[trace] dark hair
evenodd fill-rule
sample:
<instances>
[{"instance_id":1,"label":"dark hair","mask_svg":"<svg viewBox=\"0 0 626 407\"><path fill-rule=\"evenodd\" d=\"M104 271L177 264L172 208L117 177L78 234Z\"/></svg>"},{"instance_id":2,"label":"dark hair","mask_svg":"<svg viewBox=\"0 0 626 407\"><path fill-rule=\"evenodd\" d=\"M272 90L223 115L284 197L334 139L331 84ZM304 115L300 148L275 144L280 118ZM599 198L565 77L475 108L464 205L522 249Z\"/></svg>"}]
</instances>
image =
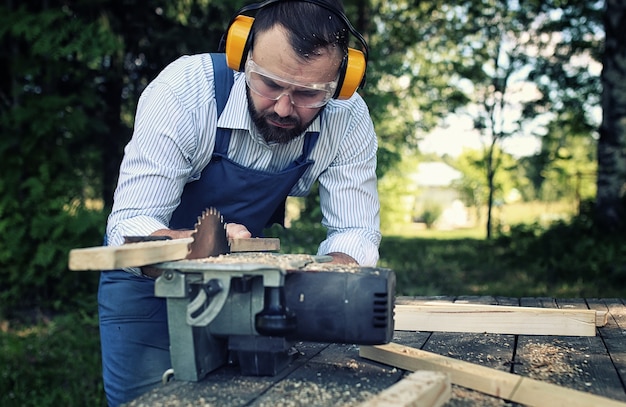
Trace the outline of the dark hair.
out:
<instances>
[{"instance_id":1,"label":"dark hair","mask_svg":"<svg viewBox=\"0 0 626 407\"><path fill-rule=\"evenodd\" d=\"M305 0L287 0L274 3L260 9L256 15L252 30L252 35L270 30L277 25L283 26L287 31L290 44L297 55L304 59L314 55L321 48L329 49L333 47L339 47L341 56L346 56L350 32L343 19L343 6L339 0L318 0L309 2Z\"/></svg>"}]
</instances>

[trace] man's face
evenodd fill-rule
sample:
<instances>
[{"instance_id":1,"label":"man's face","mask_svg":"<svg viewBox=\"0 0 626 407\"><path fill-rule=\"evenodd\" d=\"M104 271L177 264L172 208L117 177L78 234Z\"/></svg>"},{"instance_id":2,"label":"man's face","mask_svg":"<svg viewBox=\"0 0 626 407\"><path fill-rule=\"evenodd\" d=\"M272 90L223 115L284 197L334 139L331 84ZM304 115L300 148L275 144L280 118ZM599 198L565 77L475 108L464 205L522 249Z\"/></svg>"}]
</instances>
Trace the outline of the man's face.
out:
<instances>
[{"instance_id":1,"label":"man's face","mask_svg":"<svg viewBox=\"0 0 626 407\"><path fill-rule=\"evenodd\" d=\"M276 26L270 30L259 34L255 38L254 50L248 57L251 62L246 66L246 74L248 81L248 108L253 122L267 142L287 143L302 134L319 114L334 91L341 59L338 53L321 50L319 55L304 61L296 55L289 44L287 37L282 27Z\"/></svg>"}]
</instances>

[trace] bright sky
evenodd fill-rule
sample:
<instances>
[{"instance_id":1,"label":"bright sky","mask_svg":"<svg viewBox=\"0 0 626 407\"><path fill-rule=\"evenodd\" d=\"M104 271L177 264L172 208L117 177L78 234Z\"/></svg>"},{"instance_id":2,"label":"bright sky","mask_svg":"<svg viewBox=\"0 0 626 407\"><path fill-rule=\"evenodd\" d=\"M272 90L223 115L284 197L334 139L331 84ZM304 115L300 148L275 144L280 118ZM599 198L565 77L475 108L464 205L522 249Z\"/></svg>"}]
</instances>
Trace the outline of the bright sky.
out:
<instances>
[{"instance_id":1,"label":"bright sky","mask_svg":"<svg viewBox=\"0 0 626 407\"><path fill-rule=\"evenodd\" d=\"M419 143L419 148L422 153L435 153L439 155L447 154L456 158L465 149L482 149L480 138L477 132L472 128L473 126L471 119L467 117L457 117L459 118L449 120L449 125L444 128L437 128L426 136ZM503 149L514 156L519 157L531 155L537 152L540 147L540 140L532 136L515 136L503 141Z\"/></svg>"}]
</instances>

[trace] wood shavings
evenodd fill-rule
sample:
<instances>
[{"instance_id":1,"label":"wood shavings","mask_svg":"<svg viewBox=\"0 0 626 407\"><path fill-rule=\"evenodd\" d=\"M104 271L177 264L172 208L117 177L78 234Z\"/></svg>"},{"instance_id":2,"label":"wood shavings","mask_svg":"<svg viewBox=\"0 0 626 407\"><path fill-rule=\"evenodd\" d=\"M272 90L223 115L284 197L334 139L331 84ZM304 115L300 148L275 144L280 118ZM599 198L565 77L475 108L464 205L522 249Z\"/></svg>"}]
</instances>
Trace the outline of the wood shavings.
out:
<instances>
[{"instance_id":1,"label":"wood shavings","mask_svg":"<svg viewBox=\"0 0 626 407\"><path fill-rule=\"evenodd\" d=\"M315 271L350 272L354 273L362 270L359 265L351 265L328 263L329 256L317 256L306 254L281 254L262 252L247 252L245 253L234 253L199 259L189 260L181 260L180 263L189 262L215 264L260 264L274 266L286 270Z\"/></svg>"}]
</instances>

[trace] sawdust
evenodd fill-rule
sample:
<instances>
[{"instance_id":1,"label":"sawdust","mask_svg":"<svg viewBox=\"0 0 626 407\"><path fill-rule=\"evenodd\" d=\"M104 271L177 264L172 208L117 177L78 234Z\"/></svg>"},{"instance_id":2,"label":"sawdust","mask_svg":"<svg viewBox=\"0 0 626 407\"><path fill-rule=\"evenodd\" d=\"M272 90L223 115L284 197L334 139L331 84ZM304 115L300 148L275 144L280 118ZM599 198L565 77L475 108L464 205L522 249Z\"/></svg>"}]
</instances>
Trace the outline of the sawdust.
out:
<instances>
[{"instance_id":1,"label":"sawdust","mask_svg":"<svg viewBox=\"0 0 626 407\"><path fill-rule=\"evenodd\" d=\"M542 343L530 341L524 344L521 349L520 356L525 366L527 376L539 380L561 385L566 384L579 390L585 390L590 386L594 380L590 371L590 366L589 361L590 355L585 354L585 348L574 348L567 343L555 340L551 343Z\"/></svg>"},{"instance_id":2,"label":"sawdust","mask_svg":"<svg viewBox=\"0 0 626 407\"><path fill-rule=\"evenodd\" d=\"M244 264L253 265L257 264L274 266L286 270L315 271L352 272L358 272L362 270L361 266L329 263L330 258L327 256L317 256L305 254L283 254L260 252L249 252L245 253L235 253L199 259L189 260L182 260L176 263L184 265L185 262L216 264Z\"/></svg>"},{"instance_id":3,"label":"sawdust","mask_svg":"<svg viewBox=\"0 0 626 407\"><path fill-rule=\"evenodd\" d=\"M347 384L322 382L318 383L310 380L292 379L286 379L273 388L274 395L280 397L274 397L269 401L258 401L252 404L254 407L290 407L313 406L351 406L359 404L368 399L374 396L376 392L361 389L355 392L355 388L361 388L360 383L354 384Z\"/></svg>"},{"instance_id":4,"label":"sawdust","mask_svg":"<svg viewBox=\"0 0 626 407\"><path fill-rule=\"evenodd\" d=\"M573 367L567 359L567 351L558 346L550 344L538 343L530 343L522 348L529 364L529 376L535 378L545 378L557 374L570 374L575 372Z\"/></svg>"}]
</instances>

